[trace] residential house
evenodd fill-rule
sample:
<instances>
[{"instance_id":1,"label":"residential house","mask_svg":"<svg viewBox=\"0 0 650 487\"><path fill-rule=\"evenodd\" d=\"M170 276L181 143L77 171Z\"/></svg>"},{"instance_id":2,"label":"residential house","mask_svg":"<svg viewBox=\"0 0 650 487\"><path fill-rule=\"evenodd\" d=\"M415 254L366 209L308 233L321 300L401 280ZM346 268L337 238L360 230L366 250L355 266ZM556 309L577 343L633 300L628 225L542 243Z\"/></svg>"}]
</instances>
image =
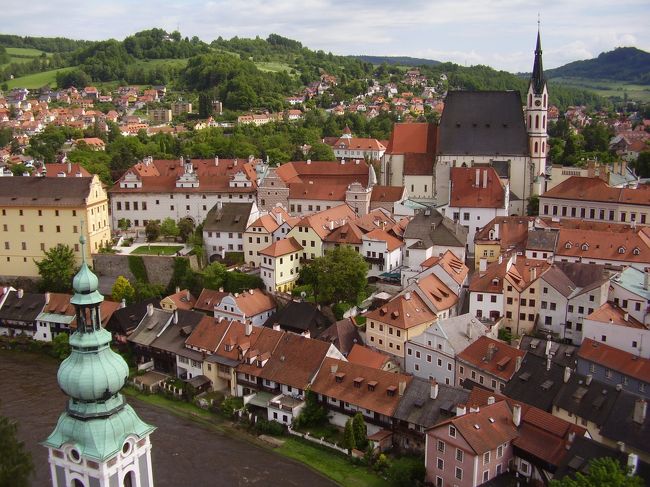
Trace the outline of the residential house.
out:
<instances>
[{"instance_id":1,"label":"residential house","mask_svg":"<svg viewBox=\"0 0 650 487\"><path fill-rule=\"evenodd\" d=\"M266 321L276 310L276 304L272 298L259 289L251 289L241 293L229 294L222 299L214 308L214 317L229 320L238 320L242 322L249 320L256 326L262 326Z\"/></svg>"},{"instance_id":2,"label":"residential house","mask_svg":"<svg viewBox=\"0 0 650 487\"><path fill-rule=\"evenodd\" d=\"M303 301L291 301L274 313L266 322L264 326L283 330L313 338L318 338L322 332L330 326L332 321L320 311L320 307L312 303Z\"/></svg>"},{"instance_id":3,"label":"residential house","mask_svg":"<svg viewBox=\"0 0 650 487\"><path fill-rule=\"evenodd\" d=\"M204 288L194 304L193 308L195 311L199 311L212 316L214 315L214 308L228 293L224 292L222 288L215 290Z\"/></svg>"},{"instance_id":4,"label":"residential house","mask_svg":"<svg viewBox=\"0 0 650 487\"><path fill-rule=\"evenodd\" d=\"M650 343L650 326L645 325L634 318L630 314L613 303L606 302L584 318L582 337L591 339L595 342L606 343L611 346L642 358L650 359L650 347L646 344Z\"/></svg>"},{"instance_id":5,"label":"residential house","mask_svg":"<svg viewBox=\"0 0 650 487\"><path fill-rule=\"evenodd\" d=\"M187 310L192 310L195 306L197 300L193 297L188 289L181 290L178 286L174 294L164 297L160 302L161 307L163 310L174 311L178 309Z\"/></svg>"},{"instance_id":6,"label":"residential house","mask_svg":"<svg viewBox=\"0 0 650 487\"><path fill-rule=\"evenodd\" d=\"M395 412L400 401L413 378L404 374L388 372L328 357L323 362L311 385L311 390L317 394L319 400L330 412L329 416L330 422L338 426L343 427L348 419L360 411L366 421L368 437L383 429L391 429Z\"/></svg>"},{"instance_id":7,"label":"residential house","mask_svg":"<svg viewBox=\"0 0 650 487\"><path fill-rule=\"evenodd\" d=\"M554 258L556 247L557 249L558 233L550 230L549 228L538 229L538 228L529 229L525 245L525 250L524 254L526 258L533 259L541 259L545 260Z\"/></svg>"},{"instance_id":8,"label":"residential house","mask_svg":"<svg viewBox=\"0 0 650 487\"><path fill-rule=\"evenodd\" d=\"M404 244L401 240L381 229L377 228L361 236L362 244L362 255L369 265L368 276L379 276L385 273L395 273L402 264L402 252Z\"/></svg>"},{"instance_id":9,"label":"residential house","mask_svg":"<svg viewBox=\"0 0 650 487\"><path fill-rule=\"evenodd\" d=\"M517 335L531 332L538 321L538 314L540 309L542 292L540 278L550 265L547 261L523 258L513 255L511 265L504 278L504 317L503 326Z\"/></svg>"},{"instance_id":10,"label":"residential house","mask_svg":"<svg viewBox=\"0 0 650 487\"><path fill-rule=\"evenodd\" d=\"M354 344L346 358L349 362L390 372L400 372L400 365L389 355L371 349L360 344Z\"/></svg>"},{"instance_id":11,"label":"residential house","mask_svg":"<svg viewBox=\"0 0 650 487\"><path fill-rule=\"evenodd\" d=\"M457 407L466 404L470 391L460 388L439 384L434 380L426 380L418 377L414 377L399 403L394 413L393 427L394 435L394 444L403 450L420 453L425 450L426 442L426 432L438 423L455 416Z\"/></svg>"},{"instance_id":12,"label":"residential house","mask_svg":"<svg viewBox=\"0 0 650 487\"><path fill-rule=\"evenodd\" d=\"M301 265L300 260L304 254L305 248L299 244L294 237L289 237L273 243L267 247L258 252L261 257L262 261L260 265L260 274L266 290L270 292L290 292L293 288L299 276Z\"/></svg>"},{"instance_id":13,"label":"residential house","mask_svg":"<svg viewBox=\"0 0 650 487\"><path fill-rule=\"evenodd\" d=\"M421 263L420 266L413 269L403 269L402 276L402 286L405 287L414 282L416 282L433 273L462 300L463 300L467 284L467 278L469 273L469 269L464 262L457 258L451 251L447 251L441 256L433 256Z\"/></svg>"},{"instance_id":14,"label":"residential house","mask_svg":"<svg viewBox=\"0 0 650 487\"><path fill-rule=\"evenodd\" d=\"M647 326L650 326L650 267L640 270L634 267L627 267L627 268L613 276L610 282L609 295L609 300L620 307L632 317Z\"/></svg>"},{"instance_id":15,"label":"residential house","mask_svg":"<svg viewBox=\"0 0 650 487\"><path fill-rule=\"evenodd\" d=\"M570 263L556 262L545 272L540 276L541 296L538 327L542 331L552 333L564 340L580 345L584 335L583 320L607 301L608 292L610 281L610 274L602 265L579 263Z\"/></svg>"},{"instance_id":16,"label":"residential house","mask_svg":"<svg viewBox=\"0 0 650 487\"><path fill-rule=\"evenodd\" d=\"M2 275L7 276L38 277L39 273L35 262L42 260L46 252L58 244L65 244L72 248L77 262L81 263L81 250L78 236L83 235L87 243L85 247L87 263L92 264L92 254L110 243L110 231L107 195L98 176L68 178L0 177L0 211L2 215L2 223L0 227L0 245L3 252Z\"/></svg>"},{"instance_id":17,"label":"residential house","mask_svg":"<svg viewBox=\"0 0 650 487\"><path fill-rule=\"evenodd\" d=\"M276 232L290 217L282 207L276 207L269 214L261 215L246 228L243 237L243 244L244 256L246 263L253 267L259 267L261 262L259 251L267 247L279 239L274 236Z\"/></svg>"},{"instance_id":18,"label":"residential house","mask_svg":"<svg viewBox=\"0 0 650 487\"><path fill-rule=\"evenodd\" d=\"M577 353L577 372L586 376L590 375L598 381L605 384L620 385L622 390L650 399L650 360L603 343L598 342L586 337Z\"/></svg>"},{"instance_id":19,"label":"residential house","mask_svg":"<svg viewBox=\"0 0 650 487\"><path fill-rule=\"evenodd\" d=\"M505 343L486 336L481 336L456 355L457 369L456 373L457 381L456 385L470 389L469 384L477 384L491 391L500 392L519 370L526 352L515 348Z\"/></svg>"},{"instance_id":20,"label":"residential house","mask_svg":"<svg viewBox=\"0 0 650 487\"><path fill-rule=\"evenodd\" d=\"M184 113L192 113L192 103L183 101L179 101L171 103L171 109L173 117L177 117Z\"/></svg>"},{"instance_id":21,"label":"residential house","mask_svg":"<svg viewBox=\"0 0 650 487\"><path fill-rule=\"evenodd\" d=\"M45 295L37 293L25 293L23 289L9 290L3 300L2 306L0 309L0 335L12 337L15 336L21 336L34 337L37 331L37 319L44 309L46 300Z\"/></svg>"},{"instance_id":22,"label":"residential house","mask_svg":"<svg viewBox=\"0 0 650 487\"><path fill-rule=\"evenodd\" d=\"M363 345L363 340L360 335L356 324L353 318L345 318L334 323L320 334L319 339L331 343L341 352L344 357L347 357L355 344Z\"/></svg>"},{"instance_id":23,"label":"residential house","mask_svg":"<svg viewBox=\"0 0 650 487\"><path fill-rule=\"evenodd\" d=\"M515 259L510 255L503 255L499 254L498 260L487 265L487 260L481 260L480 266L478 270L473 276L469 284L469 311L471 315L495 321L504 316L505 301L504 294L504 287L505 277L512 266Z\"/></svg>"},{"instance_id":24,"label":"residential house","mask_svg":"<svg viewBox=\"0 0 650 487\"><path fill-rule=\"evenodd\" d=\"M219 200L214 207L208 212L203 223L203 234L204 246L210 262L219 258L224 259L226 254L235 253L243 254L244 232L251 223L258 218L258 210L255 202L241 203L223 203Z\"/></svg>"},{"instance_id":25,"label":"residential house","mask_svg":"<svg viewBox=\"0 0 650 487\"><path fill-rule=\"evenodd\" d=\"M498 217L506 217L510 212L510 203L509 186L507 182L504 184L493 167L484 168L478 167L452 167L450 171L450 182L451 188L448 202L442 209L444 214L455 222L460 222L467 230L467 243L469 254L474 252L474 235L487 223Z\"/></svg>"},{"instance_id":26,"label":"residential house","mask_svg":"<svg viewBox=\"0 0 650 487\"><path fill-rule=\"evenodd\" d=\"M377 139L353 137L350 128L346 126L341 137L332 142L331 146L337 159L357 159L374 160L378 161L384 154L386 150L385 145Z\"/></svg>"},{"instance_id":27,"label":"residential house","mask_svg":"<svg viewBox=\"0 0 650 487\"><path fill-rule=\"evenodd\" d=\"M501 254L513 252L524 251L529 229L532 228L535 221L535 217L516 216L505 216L495 218L483 226L474 236L474 253L475 269L479 269L481 259L486 259L487 264L497 261Z\"/></svg>"},{"instance_id":28,"label":"residential house","mask_svg":"<svg viewBox=\"0 0 650 487\"><path fill-rule=\"evenodd\" d=\"M124 301L120 304L120 307L113 312L106 324L105 328L113 335L113 339L116 343L121 344L128 343L127 339L138 326L143 318L147 313L149 308L149 304L156 308L160 309L160 299L156 298L150 298L143 301L129 305Z\"/></svg>"},{"instance_id":29,"label":"residential house","mask_svg":"<svg viewBox=\"0 0 650 487\"><path fill-rule=\"evenodd\" d=\"M456 376L456 356L482 335L494 335L495 331L491 330L472 314L469 313L436 321L421 334L407 341L404 367L405 371L423 379L436 380L439 384L454 385L458 383Z\"/></svg>"}]
</instances>

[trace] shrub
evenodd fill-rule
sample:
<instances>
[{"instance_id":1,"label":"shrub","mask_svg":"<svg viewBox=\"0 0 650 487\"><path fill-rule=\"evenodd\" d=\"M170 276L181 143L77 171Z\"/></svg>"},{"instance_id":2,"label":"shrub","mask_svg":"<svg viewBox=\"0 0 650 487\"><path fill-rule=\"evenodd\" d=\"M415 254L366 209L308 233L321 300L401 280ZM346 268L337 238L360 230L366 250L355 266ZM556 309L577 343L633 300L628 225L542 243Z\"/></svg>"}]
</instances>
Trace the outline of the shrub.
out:
<instances>
[{"instance_id":1,"label":"shrub","mask_svg":"<svg viewBox=\"0 0 650 487\"><path fill-rule=\"evenodd\" d=\"M337 319L338 320L344 319L343 318L344 313L354 306L355 305L347 302L341 302L333 305L332 308L333 312Z\"/></svg>"},{"instance_id":2,"label":"shrub","mask_svg":"<svg viewBox=\"0 0 650 487\"><path fill-rule=\"evenodd\" d=\"M220 412L225 416L230 418L234 415L235 411L243 407L243 399L237 397L229 396L224 399L221 403L219 407Z\"/></svg>"},{"instance_id":3,"label":"shrub","mask_svg":"<svg viewBox=\"0 0 650 487\"><path fill-rule=\"evenodd\" d=\"M388 469L387 476L391 484L396 487L411 487L417 485L423 485L426 472L426 470L423 459L419 457L404 457L399 459L394 460Z\"/></svg>"},{"instance_id":4,"label":"shrub","mask_svg":"<svg viewBox=\"0 0 650 487\"><path fill-rule=\"evenodd\" d=\"M280 436L284 435L285 429L284 425L276 421L269 421L263 418L260 418L255 425L255 430L257 434L265 434L273 436Z\"/></svg>"},{"instance_id":5,"label":"shrub","mask_svg":"<svg viewBox=\"0 0 650 487\"><path fill-rule=\"evenodd\" d=\"M136 279L136 280L141 282L148 283L149 281L146 268L142 257L135 255L128 255L128 261L129 269Z\"/></svg>"}]
</instances>

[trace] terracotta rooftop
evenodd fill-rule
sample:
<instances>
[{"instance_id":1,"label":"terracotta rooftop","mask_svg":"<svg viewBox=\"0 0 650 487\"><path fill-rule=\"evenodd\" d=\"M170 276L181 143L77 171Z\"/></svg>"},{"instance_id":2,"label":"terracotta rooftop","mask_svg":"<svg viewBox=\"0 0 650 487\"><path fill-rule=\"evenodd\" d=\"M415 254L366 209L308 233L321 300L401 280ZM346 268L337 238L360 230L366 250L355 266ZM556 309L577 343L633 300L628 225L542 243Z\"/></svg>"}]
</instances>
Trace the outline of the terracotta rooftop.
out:
<instances>
[{"instance_id":1,"label":"terracotta rooftop","mask_svg":"<svg viewBox=\"0 0 650 487\"><path fill-rule=\"evenodd\" d=\"M379 352L358 344L354 344L347 357L348 361L352 363L377 369L381 369L390 358L389 356Z\"/></svg>"},{"instance_id":2,"label":"terracotta rooftop","mask_svg":"<svg viewBox=\"0 0 650 487\"><path fill-rule=\"evenodd\" d=\"M593 340L585 337L578 351L578 357L587 361L597 363L610 369L618 371L625 375L638 379L645 382L650 382L650 359L646 359L605 344Z\"/></svg>"},{"instance_id":3,"label":"terracotta rooftop","mask_svg":"<svg viewBox=\"0 0 650 487\"><path fill-rule=\"evenodd\" d=\"M400 201L403 197L405 190L404 186L385 186L375 185L372 189L371 198L371 202L395 202Z\"/></svg>"},{"instance_id":4,"label":"terracotta rooftop","mask_svg":"<svg viewBox=\"0 0 650 487\"><path fill-rule=\"evenodd\" d=\"M491 242L499 243L501 250L506 250L512 248L524 247L528 234L529 223L535 220L535 217L508 216L506 217L497 217L492 220L477 232L474 238L475 243L480 244ZM494 236L491 240L490 236L491 232Z\"/></svg>"},{"instance_id":5,"label":"terracotta rooftop","mask_svg":"<svg viewBox=\"0 0 650 487\"><path fill-rule=\"evenodd\" d=\"M566 199L584 201L595 201L607 203L632 204L650 206L650 186L642 185L636 189L611 187L606 182L599 178L595 178L572 176L543 194L541 198L562 199Z\"/></svg>"},{"instance_id":6,"label":"terracotta rooftop","mask_svg":"<svg viewBox=\"0 0 650 487\"><path fill-rule=\"evenodd\" d=\"M434 274L430 274L417 281L416 287L423 296L427 298L437 311L444 311L456 305L458 301L458 296L448 287Z\"/></svg>"},{"instance_id":7,"label":"terracotta rooftop","mask_svg":"<svg viewBox=\"0 0 650 487\"><path fill-rule=\"evenodd\" d=\"M643 228L636 230L621 228L608 228L604 225L597 225L598 229L576 228L560 228L556 252L557 256L578 258L584 261L592 259L641 263L650 263L650 241ZM613 225L613 227L626 227L622 225Z\"/></svg>"},{"instance_id":8,"label":"terracotta rooftop","mask_svg":"<svg viewBox=\"0 0 650 487\"><path fill-rule=\"evenodd\" d=\"M258 227L264 228L268 233L274 232L279 226L279 225L274 217L268 214L260 217L252 223L247 229L247 231L251 231L251 228Z\"/></svg>"},{"instance_id":9,"label":"terracotta rooftop","mask_svg":"<svg viewBox=\"0 0 650 487\"><path fill-rule=\"evenodd\" d=\"M356 245L362 244L362 238L364 234L364 230L359 227L356 222L349 222L334 229L324 240L329 243L341 244Z\"/></svg>"},{"instance_id":10,"label":"terracotta rooftop","mask_svg":"<svg viewBox=\"0 0 650 487\"><path fill-rule=\"evenodd\" d=\"M435 154L436 150L437 127L435 124L423 123L398 123L393 126L393 131L390 138L386 153L391 154L424 153Z\"/></svg>"},{"instance_id":11,"label":"terracotta rooftop","mask_svg":"<svg viewBox=\"0 0 650 487\"><path fill-rule=\"evenodd\" d=\"M526 352L517 349L505 343L486 336L481 336L456 356L458 359L470 364L474 367L488 373L507 381L514 375L517 357L524 357Z\"/></svg>"},{"instance_id":12,"label":"terracotta rooftop","mask_svg":"<svg viewBox=\"0 0 650 487\"><path fill-rule=\"evenodd\" d=\"M346 204L342 204L331 208L302 218L297 225L311 228L323 239L335 228L356 218L356 214L352 208Z\"/></svg>"},{"instance_id":13,"label":"terracotta rooftop","mask_svg":"<svg viewBox=\"0 0 650 487\"><path fill-rule=\"evenodd\" d=\"M314 392L387 416L392 416L400 400L400 382L405 389L411 381L413 377L398 373L386 372L381 370L331 358L326 357L311 387Z\"/></svg>"},{"instance_id":14,"label":"terracotta rooftop","mask_svg":"<svg viewBox=\"0 0 650 487\"><path fill-rule=\"evenodd\" d=\"M297 240L293 237L283 239L279 240L267 247L259 251L259 255L265 255L273 257L278 257L282 256L296 252L300 251L304 248L296 241Z\"/></svg>"},{"instance_id":15,"label":"terracotta rooftop","mask_svg":"<svg viewBox=\"0 0 650 487\"><path fill-rule=\"evenodd\" d=\"M607 324L627 327L641 329L646 329L645 325L637 320L622 309L614 304L609 302L606 302L587 316L585 319Z\"/></svg>"},{"instance_id":16,"label":"terracotta rooftop","mask_svg":"<svg viewBox=\"0 0 650 487\"><path fill-rule=\"evenodd\" d=\"M247 317L251 317L268 310L274 309L277 306L272 298L259 289L253 289L243 292L234 298L238 307Z\"/></svg>"},{"instance_id":17,"label":"terracotta rooftop","mask_svg":"<svg viewBox=\"0 0 650 487\"><path fill-rule=\"evenodd\" d=\"M403 329L408 329L435 320L437 316L415 292L407 292L394 298L384 305L366 314L367 320L374 320Z\"/></svg>"},{"instance_id":18,"label":"terracotta rooftop","mask_svg":"<svg viewBox=\"0 0 650 487\"><path fill-rule=\"evenodd\" d=\"M186 340L185 344L189 347L195 347L205 351L213 353L217 351L218 346L229 327L230 323L226 321L217 322L213 316L205 316L199 323Z\"/></svg>"},{"instance_id":19,"label":"terracotta rooftop","mask_svg":"<svg viewBox=\"0 0 650 487\"><path fill-rule=\"evenodd\" d=\"M368 182L368 176L369 170L368 165L363 159L359 163L348 161L343 162L341 161L294 161L283 164L276 169L276 173L283 181L291 186L292 183L307 183L311 180L315 182L324 182L328 180L337 180L343 184L349 184L356 181L365 186Z\"/></svg>"},{"instance_id":20,"label":"terracotta rooftop","mask_svg":"<svg viewBox=\"0 0 650 487\"><path fill-rule=\"evenodd\" d=\"M450 179L451 181L451 190L449 206L459 208L505 208L505 190L501 181L493 167L455 167L451 169Z\"/></svg>"},{"instance_id":21,"label":"terracotta rooftop","mask_svg":"<svg viewBox=\"0 0 650 487\"><path fill-rule=\"evenodd\" d=\"M167 300L171 300L174 304L177 309L188 310L192 309L196 303L196 298L193 297L188 289L186 289L165 297L162 301Z\"/></svg>"},{"instance_id":22,"label":"terracotta rooftop","mask_svg":"<svg viewBox=\"0 0 650 487\"><path fill-rule=\"evenodd\" d=\"M448 249L442 256L433 256L421 263L421 267L424 269L428 269L436 265L441 266L458 284L462 284L469 273L469 269L461 260L457 258L455 254Z\"/></svg>"},{"instance_id":23,"label":"terracotta rooftop","mask_svg":"<svg viewBox=\"0 0 650 487\"><path fill-rule=\"evenodd\" d=\"M215 305L219 303L223 297L229 294L229 293L222 291L215 290L204 288L196 301L194 305L194 309L208 312L213 313Z\"/></svg>"},{"instance_id":24,"label":"terracotta rooftop","mask_svg":"<svg viewBox=\"0 0 650 487\"><path fill-rule=\"evenodd\" d=\"M400 248L403 244L403 242L395 237L389 234L385 231L377 228L363 236L363 240L373 240L386 242L388 251L391 252L396 249Z\"/></svg>"}]
</instances>

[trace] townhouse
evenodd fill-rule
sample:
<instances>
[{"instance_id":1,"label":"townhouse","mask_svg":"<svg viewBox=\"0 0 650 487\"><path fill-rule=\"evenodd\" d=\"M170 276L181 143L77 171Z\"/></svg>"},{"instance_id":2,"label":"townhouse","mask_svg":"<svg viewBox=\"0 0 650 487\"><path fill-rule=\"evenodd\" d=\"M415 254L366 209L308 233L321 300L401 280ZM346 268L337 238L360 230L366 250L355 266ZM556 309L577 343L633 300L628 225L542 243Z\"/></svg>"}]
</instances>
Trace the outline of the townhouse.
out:
<instances>
[{"instance_id":1,"label":"townhouse","mask_svg":"<svg viewBox=\"0 0 650 487\"><path fill-rule=\"evenodd\" d=\"M265 322L276 310L276 304L272 298L259 289L252 289L239 293L229 294L223 297L219 303L215 304L214 311L214 317L218 319L221 318L228 320L238 320L242 322L251 321L254 326L262 326Z\"/></svg>"},{"instance_id":2,"label":"townhouse","mask_svg":"<svg viewBox=\"0 0 650 487\"><path fill-rule=\"evenodd\" d=\"M298 221L298 219L290 217L286 211L281 207L276 207L267 214L262 215L248 225L243 235L243 249L245 262L252 267L259 267L261 262L259 251L267 247L279 239L284 237L289 230L284 224Z\"/></svg>"},{"instance_id":3,"label":"townhouse","mask_svg":"<svg viewBox=\"0 0 650 487\"><path fill-rule=\"evenodd\" d=\"M485 259L488 264L497 261L502 253L519 252L524 251L529 229L533 228L535 221L535 217L515 216L495 217L474 234L474 255L475 269L479 269L481 259ZM545 256L541 255L540 258L547 258Z\"/></svg>"},{"instance_id":4,"label":"townhouse","mask_svg":"<svg viewBox=\"0 0 650 487\"><path fill-rule=\"evenodd\" d=\"M205 250L210 262L218 258L224 259L227 254L235 253L239 255L244 254L244 232L252 222L258 218L259 213L255 202L239 203L225 203L218 201L207 214L203 223L203 237Z\"/></svg>"},{"instance_id":5,"label":"townhouse","mask_svg":"<svg viewBox=\"0 0 650 487\"><path fill-rule=\"evenodd\" d=\"M412 338L407 341L404 366L406 372L425 379L436 380L439 384L454 385L458 383L456 377L456 356L463 350L481 336L486 335L494 336L495 332L481 322L478 318L468 313L461 315L437 320L421 334Z\"/></svg>"},{"instance_id":6,"label":"townhouse","mask_svg":"<svg viewBox=\"0 0 650 487\"><path fill-rule=\"evenodd\" d=\"M503 327L517 335L531 332L538 321L538 314L540 307L541 288L540 283L540 276L551 266L547 261L523 258L517 258L517 255L512 255L513 261L504 278L504 316Z\"/></svg>"},{"instance_id":7,"label":"townhouse","mask_svg":"<svg viewBox=\"0 0 650 487\"><path fill-rule=\"evenodd\" d=\"M260 274L266 290L270 292L290 292L293 288L299 276L301 266L300 261L304 248L298 243L294 237L289 237L273 243L267 247L258 252L262 260L260 266Z\"/></svg>"},{"instance_id":8,"label":"townhouse","mask_svg":"<svg viewBox=\"0 0 650 487\"><path fill-rule=\"evenodd\" d=\"M203 159L157 160L147 157L129 169L113 186L109 191L111 203L111 223L113 228L117 228L119 220L123 218L131 221L133 228L142 229L150 219L161 221L168 217L178 221L189 218L196 226L204 221L208 213L219 201L233 203L251 203L255 201L257 178L252 161L232 159Z\"/></svg>"},{"instance_id":9,"label":"townhouse","mask_svg":"<svg viewBox=\"0 0 650 487\"><path fill-rule=\"evenodd\" d=\"M465 349L456 355L456 370L457 386L462 386L469 389L471 384L476 384L494 392L502 391L506 385L520 369L523 358L527 352L515 348L505 343L486 336L480 336L477 340L468 345Z\"/></svg>"},{"instance_id":10,"label":"townhouse","mask_svg":"<svg viewBox=\"0 0 650 487\"><path fill-rule=\"evenodd\" d=\"M67 245L73 250L77 263L81 262L81 250L78 237L83 234L87 242L86 248L86 262L92 263L92 254L110 243L110 227L107 196L98 176L88 177L60 178L32 177L0 177L0 211L2 218L0 229L0 245L3 251L2 264L2 276L39 277L36 261L40 261L47 251L59 244Z\"/></svg>"},{"instance_id":11,"label":"townhouse","mask_svg":"<svg viewBox=\"0 0 650 487\"><path fill-rule=\"evenodd\" d=\"M23 289L13 290L13 288L7 290L4 294L1 308L0 309L0 335L13 337L14 336L21 336L33 337L37 332L37 318L42 312L45 306L45 295L37 293L25 293Z\"/></svg>"},{"instance_id":12,"label":"townhouse","mask_svg":"<svg viewBox=\"0 0 650 487\"><path fill-rule=\"evenodd\" d=\"M352 159L379 160L384 154L386 150L385 144L376 139L354 137L349 127L345 126L342 136L331 142L331 146L337 159Z\"/></svg>"},{"instance_id":13,"label":"townhouse","mask_svg":"<svg viewBox=\"0 0 650 487\"><path fill-rule=\"evenodd\" d=\"M627 267L623 271L612 276L610 283L609 294L609 300L622 309L638 321L646 326L650 326L650 267L646 267L642 270L632 267Z\"/></svg>"},{"instance_id":14,"label":"townhouse","mask_svg":"<svg viewBox=\"0 0 650 487\"><path fill-rule=\"evenodd\" d=\"M584 338L589 338L597 342L605 343L618 349L646 359L650 359L650 327L641 323L624 310L612 303L606 302L584 318L582 334Z\"/></svg>"},{"instance_id":15,"label":"townhouse","mask_svg":"<svg viewBox=\"0 0 650 487\"><path fill-rule=\"evenodd\" d=\"M642 185L635 188L620 188L609 186L606 181L598 177L578 177L574 176L554 187L540 196L540 216L547 217L561 217L578 218L590 221L628 223L634 222L643 225L650 223L650 185Z\"/></svg>"},{"instance_id":16,"label":"townhouse","mask_svg":"<svg viewBox=\"0 0 650 487\"><path fill-rule=\"evenodd\" d=\"M514 260L512 256L507 256L499 255L499 259L488 266L486 260L482 260L478 271L473 276L469 284L469 311L471 315L496 321L503 316L505 307L504 288L505 277L512 266Z\"/></svg>"},{"instance_id":17,"label":"townhouse","mask_svg":"<svg viewBox=\"0 0 650 487\"><path fill-rule=\"evenodd\" d=\"M467 239L466 243L470 254L474 252L474 235L487 223L498 217L506 217L510 212L510 198L508 181L502 182L494 168L490 167L485 168L477 167L453 167L450 171L450 185L449 200L442 210L444 214L455 222L460 222L467 231Z\"/></svg>"},{"instance_id":18,"label":"townhouse","mask_svg":"<svg viewBox=\"0 0 650 487\"><path fill-rule=\"evenodd\" d=\"M419 267L406 269L402 269L402 286L405 287L433 273L462 300L466 291L469 268L449 250L440 256L433 256L421 263Z\"/></svg>"},{"instance_id":19,"label":"townhouse","mask_svg":"<svg viewBox=\"0 0 650 487\"><path fill-rule=\"evenodd\" d=\"M377 228L361 236L362 244L361 254L368 263L369 267L368 276L378 276L385 273L394 273L402 264L402 250L404 243L399 239L383 230Z\"/></svg>"}]
</instances>

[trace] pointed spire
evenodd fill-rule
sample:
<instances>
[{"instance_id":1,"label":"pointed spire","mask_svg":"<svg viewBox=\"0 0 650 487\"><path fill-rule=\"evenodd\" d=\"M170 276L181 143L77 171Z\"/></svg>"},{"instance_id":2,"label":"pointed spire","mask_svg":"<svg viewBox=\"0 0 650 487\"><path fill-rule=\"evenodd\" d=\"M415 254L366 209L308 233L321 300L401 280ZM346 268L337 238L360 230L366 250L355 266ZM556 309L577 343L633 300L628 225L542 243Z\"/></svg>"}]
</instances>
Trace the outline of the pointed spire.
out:
<instances>
[{"instance_id":1,"label":"pointed spire","mask_svg":"<svg viewBox=\"0 0 650 487\"><path fill-rule=\"evenodd\" d=\"M538 29L534 63L533 70L531 78L531 83L535 94L540 94L543 92L544 86L546 83L543 72L542 56L541 41L541 37L539 23L538 19Z\"/></svg>"}]
</instances>

